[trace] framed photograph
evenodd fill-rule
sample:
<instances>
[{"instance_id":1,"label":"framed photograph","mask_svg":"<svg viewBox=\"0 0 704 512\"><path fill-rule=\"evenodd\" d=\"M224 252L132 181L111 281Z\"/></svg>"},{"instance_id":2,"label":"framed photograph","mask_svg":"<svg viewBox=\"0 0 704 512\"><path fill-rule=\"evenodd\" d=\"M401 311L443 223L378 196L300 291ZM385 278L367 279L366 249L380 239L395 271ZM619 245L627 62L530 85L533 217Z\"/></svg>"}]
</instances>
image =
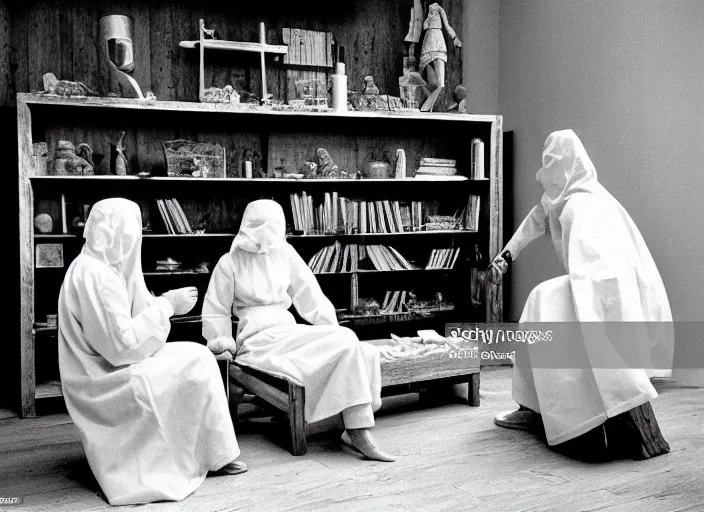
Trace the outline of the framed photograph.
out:
<instances>
[{"instance_id":1,"label":"framed photograph","mask_svg":"<svg viewBox=\"0 0 704 512\"><path fill-rule=\"evenodd\" d=\"M36 262L35 264L36 268L62 268L64 265L63 248L63 244L36 244Z\"/></svg>"}]
</instances>

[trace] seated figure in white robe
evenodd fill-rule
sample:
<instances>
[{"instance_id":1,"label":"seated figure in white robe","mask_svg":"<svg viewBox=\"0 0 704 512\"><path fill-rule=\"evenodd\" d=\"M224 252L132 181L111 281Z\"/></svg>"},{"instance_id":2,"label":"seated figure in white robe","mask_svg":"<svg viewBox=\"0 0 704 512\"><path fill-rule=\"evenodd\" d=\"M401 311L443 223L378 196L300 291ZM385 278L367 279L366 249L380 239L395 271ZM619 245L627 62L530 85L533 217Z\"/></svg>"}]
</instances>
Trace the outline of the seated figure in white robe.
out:
<instances>
[{"instance_id":1,"label":"seated figure in white robe","mask_svg":"<svg viewBox=\"0 0 704 512\"><path fill-rule=\"evenodd\" d=\"M350 329L338 325L335 308L322 291L312 271L285 238L286 229L284 213L280 205L272 200L257 200L248 204L243 215L241 226L228 254L222 256L214 269L202 309L203 336L208 342L208 347L219 356L234 357L237 364L288 377L305 386L305 420L310 423L341 414L345 429L342 440L372 460L393 461L393 457L382 452L376 445L369 430L374 424L374 413L381 405L380 355L376 347L360 341ZM289 310L292 304L299 315L312 325L298 324ZM236 342L232 332L232 316L238 317Z\"/></svg>"},{"instance_id":2,"label":"seated figure in white robe","mask_svg":"<svg viewBox=\"0 0 704 512\"><path fill-rule=\"evenodd\" d=\"M124 198L100 200L92 208L84 230L85 245L68 269L60 293L58 307L59 366L64 398L69 414L79 430L89 465L110 505L121 505L182 500L199 487L210 470L231 475L246 471L246 465L236 460L240 454L222 380L214 356L205 346L192 342L166 342L171 327L169 318L175 314L185 314L196 304L196 288L181 288L155 297L147 290L141 268L142 219L138 205Z\"/></svg>"},{"instance_id":3,"label":"seated figure in white robe","mask_svg":"<svg viewBox=\"0 0 704 512\"><path fill-rule=\"evenodd\" d=\"M601 427L608 420L642 406L650 408L649 401L658 396L648 377L670 377L674 343L672 316L663 281L639 231L621 204L598 183L595 168L577 135L571 129L551 133L544 144L541 168L535 176L545 190L540 204L533 208L490 268L492 279L500 279L511 263L532 240L546 233L551 235L557 254L567 274L547 281L534 288L528 298L519 323L542 322L565 322L596 323L621 322L658 323L656 328L645 328L643 339L627 339L630 363L611 367L558 369L553 367L536 368L524 353L517 352L513 370L513 397L520 407L517 411L497 415L494 423L505 428L528 429L542 424L549 446L559 445L591 432L608 443L608 428ZM585 345L564 347L565 355L579 351L595 356L597 337L591 336L569 341ZM613 346L599 345L602 359L617 353ZM668 451L666 442L660 437L662 452ZM639 368L633 361L651 363ZM631 324L630 332L637 332L638 324ZM585 329L597 332L593 326Z\"/></svg>"}]
</instances>

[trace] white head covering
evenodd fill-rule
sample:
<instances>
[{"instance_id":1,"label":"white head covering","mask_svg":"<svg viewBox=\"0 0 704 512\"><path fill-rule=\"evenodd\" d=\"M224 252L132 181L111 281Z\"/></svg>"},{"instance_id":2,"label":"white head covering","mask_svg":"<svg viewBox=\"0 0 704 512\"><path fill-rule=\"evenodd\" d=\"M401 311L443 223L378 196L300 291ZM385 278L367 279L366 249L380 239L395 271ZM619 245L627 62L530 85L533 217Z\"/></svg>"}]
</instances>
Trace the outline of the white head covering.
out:
<instances>
[{"instance_id":1,"label":"white head covering","mask_svg":"<svg viewBox=\"0 0 704 512\"><path fill-rule=\"evenodd\" d=\"M134 316L140 312L151 303L153 299L145 284L141 265L142 219L140 209L136 203L122 198L112 198L97 202L92 208L85 226L84 234L85 242L82 253L97 259L103 262L124 279Z\"/></svg>"},{"instance_id":2,"label":"white head covering","mask_svg":"<svg viewBox=\"0 0 704 512\"><path fill-rule=\"evenodd\" d=\"M611 194L598 182L596 170L581 141L572 129L552 132L547 138L544 145L542 157L543 164L552 159L557 160L561 170L564 170L566 182L559 195L553 198L546 192L542 195L541 204L549 224L551 237L559 258L567 270L567 263L564 258L564 249L562 245L563 229L560 219L563 210L569 199L577 194L592 194L604 199L610 204L618 204ZM536 175L536 179L540 181L541 168Z\"/></svg>"},{"instance_id":3,"label":"white head covering","mask_svg":"<svg viewBox=\"0 0 704 512\"><path fill-rule=\"evenodd\" d=\"M230 252L232 254L237 248L252 253L268 253L271 248L275 249L286 245L286 226L285 217L282 207L276 202L272 200L257 200L248 204L243 215L238 235L234 239Z\"/></svg>"},{"instance_id":4,"label":"white head covering","mask_svg":"<svg viewBox=\"0 0 704 512\"><path fill-rule=\"evenodd\" d=\"M542 156L543 163L552 158L560 161L560 167L566 171L566 183L561 193L553 199L547 193L543 194L541 201L544 209L548 212L559 216L568 199L578 193L602 193L607 191L597 182L597 172L582 143L572 129L552 132L545 141ZM539 176L540 170L535 178L540 182Z\"/></svg>"}]
</instances>

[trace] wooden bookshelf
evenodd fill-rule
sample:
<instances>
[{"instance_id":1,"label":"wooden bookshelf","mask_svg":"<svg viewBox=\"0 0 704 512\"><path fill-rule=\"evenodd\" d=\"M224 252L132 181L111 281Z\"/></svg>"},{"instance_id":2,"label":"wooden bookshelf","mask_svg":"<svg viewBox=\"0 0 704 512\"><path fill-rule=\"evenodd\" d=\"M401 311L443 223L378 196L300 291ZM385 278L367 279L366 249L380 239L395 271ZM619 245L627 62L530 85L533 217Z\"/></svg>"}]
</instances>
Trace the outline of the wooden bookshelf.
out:
<instances>
[{"instance_id":1,"label":"wooden bookshelf","mask_svg":"<svg viewBox=\"0 0 704 512\"><path fill-rule=\"evenodd\" d=\"M445 322L503 321L501 285L489 286L482 307L471 306L469 283L475 244L487 263L502 248L502 116L408 112L334 112L278 111L256 107L174 101L147 101L111 98L68 99L25 93L17 95L20 215L21 353L21 417L36 415L35 401L60 394L55 371L41 376L38 369L50 366L43 350L34 347L40 337L43 345L56 345L56 329L34 328L56 311L56 301L65 270L81 249L82 234L72 231L69 212L62 219L61 196L71 205L90 205L103 198L121 196L138 202L151 230L144 232L142 264L148 288L158 294L170 288L192 285L199 289L199 301L193 311L198 313L211 274L192 270L205 260L211 271L218 258L228 251L247 202L268 197L282 204L289 224L288 240L307 262L320 248L335 243L392 246L418 269L386 271L360 268L357 272L317 273L322 288L338 308L348 308L353 275L358 275L359 296L382 301L384 290L417 289L419 295L440 291L452 306L406 322L391 319L404 317L395 313L376 325L355 325L353 313L346 317L360 336L379 338L404 328L434 328L442 333ZM328 191L350 198L407 202L418 201L441 214L452 214L474 194L481 198L478 230L454 229L377 233L295 234L290 195L305 192L319 199ZM33 142L46 142L50 156L57 141L87 142L96 154L106 154L117 131L125 130L131 172L148 171L150 176L62 176L40 175L33 156ZM283 160L291 171L297 171L319 146L327 149L341 169L360 170L371 155L393 154L398 147L406 149L408 179L274 179L273 169ZM167 177L161 142L180 138L219 143L227 149L227 178ZM177 198L192 228L205 230L197 234L169 234L154 203L157 198ZM446 179L415 179L413 175L421 157L456 158L459 176ZM35 249L39 244L62 244L65 257L62 268L35 269ZM485 141L485 180L469 180L470 140L476 136ZM433 248L461 247L460 256L453 269L424 269ZM267 178L243 179L240 174L242 148L253 148L260 156ZM52 233L35 233L33 219L39 212L51 214L54 226ZM183 262L178 271L155 271L155 261L169 256ZM174 321L173 325L197 327L198 320ZM66 220L67 232L62 231L62 221Z\"/></svg>"}]
</instances>

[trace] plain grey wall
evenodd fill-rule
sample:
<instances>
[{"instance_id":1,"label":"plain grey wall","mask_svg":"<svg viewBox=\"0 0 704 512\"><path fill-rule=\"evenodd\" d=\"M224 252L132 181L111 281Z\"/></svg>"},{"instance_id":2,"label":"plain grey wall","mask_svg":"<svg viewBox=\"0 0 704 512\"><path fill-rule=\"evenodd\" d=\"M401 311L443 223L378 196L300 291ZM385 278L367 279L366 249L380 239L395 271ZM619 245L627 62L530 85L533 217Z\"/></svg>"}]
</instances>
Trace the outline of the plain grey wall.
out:
<instances>
[{"instance_id":1,"label":"plain grey wall","mask_svg":"<svg viewBox=\"0 0 704 512\"><path fill-rule=\"evenodd\" d=\"M704 320L704 118L704 0L500 0L498 71L499 75L498 112L504 116L504 128L515 132L514 219L504 219L515 227L539 200L542 190L534 176L539 167L543 142L550 131L571 128L579 135L595 165L601 183L622 203L640 229L664 280L675 320ZM520 255L511 277L512 306L505 319L517 322L530 290L544 280L563 273L548 237L542 237Z\"/></svg>"},{"instance_id":2,"label":"plain grey wall","mask_svg":"<svg viewBox=\"0 0 704 512\"><path fill-rule=\"evenodd\" d=\"M498 0L465 0L463 7L463 23L462 36L463 84L467 89L467 107L469 112L477 114L498 114L499 76L499 20L500 4Z\"/></svg>"}]
</instances>

